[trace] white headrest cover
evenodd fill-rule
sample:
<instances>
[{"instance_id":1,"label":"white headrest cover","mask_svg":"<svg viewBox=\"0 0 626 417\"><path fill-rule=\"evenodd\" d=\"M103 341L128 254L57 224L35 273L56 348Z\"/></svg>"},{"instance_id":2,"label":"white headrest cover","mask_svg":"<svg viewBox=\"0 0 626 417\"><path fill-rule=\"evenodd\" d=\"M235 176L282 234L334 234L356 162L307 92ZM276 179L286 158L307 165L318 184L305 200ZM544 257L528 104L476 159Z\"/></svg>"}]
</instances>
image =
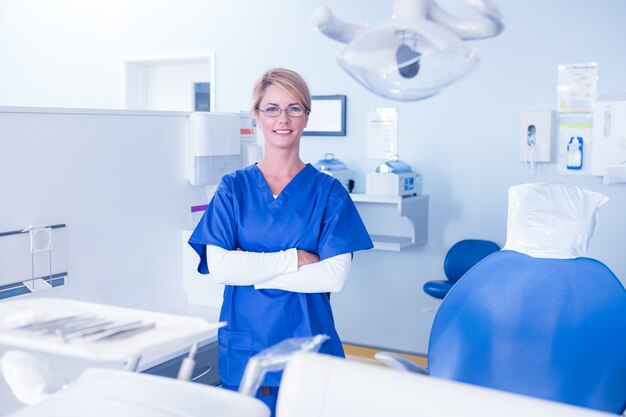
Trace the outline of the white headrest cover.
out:
<instances>
[{"instance_id":1,"label":"white headrest cover","mask_svg":"<svg viewBox=\"0 0 626 417\"><path fill-rule=\"evenodd\" d=\"M556 183L542 183L540 184L525 184L514 186L509 189L509 200L507 230L507 240L504 249L515 251L539 258L574 258L586 256L589 241L594 231L597 219L597 210L609 200L605 195L583 189L572 184Z\"/></svg>"}]
</instances>

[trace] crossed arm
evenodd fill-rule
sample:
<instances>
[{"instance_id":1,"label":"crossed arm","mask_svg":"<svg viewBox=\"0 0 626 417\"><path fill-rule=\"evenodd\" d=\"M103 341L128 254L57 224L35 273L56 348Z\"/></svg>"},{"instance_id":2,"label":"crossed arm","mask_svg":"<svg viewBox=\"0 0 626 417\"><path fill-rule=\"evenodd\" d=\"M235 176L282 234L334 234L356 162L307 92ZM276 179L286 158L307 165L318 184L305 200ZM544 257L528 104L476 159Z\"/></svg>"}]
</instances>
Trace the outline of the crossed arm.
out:
<instances>
[{"instance_id":1,"label":"crossed arm","mask_svg":"<svg viewBox=\"0 0 626 417\"><path fill-rule=\"evenodd\" d=\"M268 253L249 252L238 250L227 250L217 246L207 245L207 256L209 269L215 282L228 285L254 285L256 289L278 289L295 292L309 293L326 292L338 292L343 288L350 269L351 257L349 253L339 255L320 261L318 255L305 251L293 248L288 250Z\"/></svg>"}]
</instances>

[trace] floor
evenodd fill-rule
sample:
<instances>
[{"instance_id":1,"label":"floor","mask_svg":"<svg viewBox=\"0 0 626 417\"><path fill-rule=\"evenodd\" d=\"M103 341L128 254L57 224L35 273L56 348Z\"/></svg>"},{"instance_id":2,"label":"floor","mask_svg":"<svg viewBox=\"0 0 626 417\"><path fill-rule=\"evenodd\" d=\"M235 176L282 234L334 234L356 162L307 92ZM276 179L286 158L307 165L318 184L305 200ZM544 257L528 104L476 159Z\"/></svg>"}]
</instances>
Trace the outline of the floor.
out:
<instances>
[{"instance_id":1,"label":"floor","mask_svg":"<svg viewBox=\"0 0 626 417\"><path fill-rule=\"evenodd\" d=\"M366 346L346 344L343 344L347 359L352 360L360 361L383 366L385 366L373 357L378 352L383 351L384 349ZM410 360L418 364L427 367L427 358L424 356L391 351L392 352L397 353Z\"/></svg>"}]
</instances>

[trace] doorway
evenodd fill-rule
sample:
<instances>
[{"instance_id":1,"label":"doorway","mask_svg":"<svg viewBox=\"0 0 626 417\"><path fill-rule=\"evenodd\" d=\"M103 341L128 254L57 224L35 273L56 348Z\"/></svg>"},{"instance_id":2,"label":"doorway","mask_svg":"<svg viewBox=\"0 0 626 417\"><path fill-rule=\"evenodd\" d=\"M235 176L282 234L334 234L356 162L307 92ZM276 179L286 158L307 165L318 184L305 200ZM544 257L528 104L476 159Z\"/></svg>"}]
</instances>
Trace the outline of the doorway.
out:
<instances>
[{"instance_id":1,"label":"doorway","mask_svg":"<svg viewBox=\"0 0 626 417\"><path fill-rule=\"evenodd\" d=\"M196 56L150 58L137 58L123 60L123 67L122 107L126 109L143 110L178 111L215 111L215 56L213 52Z\"/></svg>"}]
</instances>

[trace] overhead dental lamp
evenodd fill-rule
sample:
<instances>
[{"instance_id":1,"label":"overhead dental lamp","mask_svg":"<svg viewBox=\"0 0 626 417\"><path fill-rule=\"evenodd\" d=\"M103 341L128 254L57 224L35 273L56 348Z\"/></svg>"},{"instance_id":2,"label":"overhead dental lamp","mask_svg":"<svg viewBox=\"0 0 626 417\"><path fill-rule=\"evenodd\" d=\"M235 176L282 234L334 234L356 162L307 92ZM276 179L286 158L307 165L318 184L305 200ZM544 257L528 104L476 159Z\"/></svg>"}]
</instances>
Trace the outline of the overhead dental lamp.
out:
<instances>
[{"instance_id":1,"label":"overhead dental lamp","mask_svg":"<svg viewBox=\"0 0 626 417\"><path fill-rule=\"evenodd\" d=\"M387 98L403 101L414 101L431 97L478 67L479 61L478 51L463 41L497 36L504 28L500 11L488 0L470 0L471 4L482 16L477 18L460 18L445 11L433 0L394 0L392 19L373 26L347 23L335 18L327 7L319 8L312 17L312 22L319 30L330 38L348 44L336 57L341 67L360 83L373 92Z\"/></svg>"}]
</instances>

